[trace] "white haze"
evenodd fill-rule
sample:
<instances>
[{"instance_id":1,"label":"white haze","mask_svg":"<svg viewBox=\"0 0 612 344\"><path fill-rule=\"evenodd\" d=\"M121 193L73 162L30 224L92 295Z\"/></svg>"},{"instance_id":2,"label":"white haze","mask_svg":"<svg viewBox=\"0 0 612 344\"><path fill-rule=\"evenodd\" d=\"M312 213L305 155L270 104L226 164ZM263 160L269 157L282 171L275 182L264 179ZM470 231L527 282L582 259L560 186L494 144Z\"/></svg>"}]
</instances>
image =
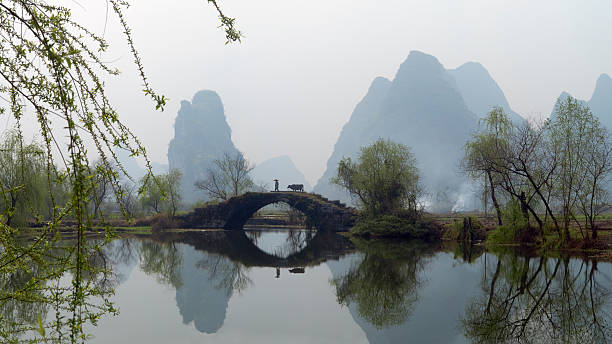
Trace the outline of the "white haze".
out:
<instances>
[{"instance_id":1,"label":"white haze","mask_svg":"<svg viewBox=\"0 0 612 344\"><path fill-rule=\"evenodd\" d=\"M216 90L223 101L235 144L255 163L280 155L289 155L311 184L315 184L322 173L343 125L376 76L392 77L411 49L435 55L446 68L454 68L468 61L478 61L484 65L503 90L512 108L523 116L537 117L549 114L558 95L564 90L581 99L589 99L599 73L612 74L612 50L609 20L612 9L612 1L490 1L416 1L394 0L368 1L219 0L225 13L237 19L237 26L246 34L241 44L227 45L214 11L204 0L186 0L178 2L154 0L135 0L126 14L152 86L171 99L164 113L154 112L152 103L146 99L119 26L112 13L105 24L107 1L78 2L65 1L77 17L110 41L112 49L102 57L124 71L121 76L107 81L110 97L120 111L121 119L141 137L154 161L166 163L168 144L173 135L173 122L182 99L190 99L197 90L206 89ZM0 130L12 125L9 119L0 118ZM32 121L25 128L35 128Z\"/></svg>"}]
</instances>

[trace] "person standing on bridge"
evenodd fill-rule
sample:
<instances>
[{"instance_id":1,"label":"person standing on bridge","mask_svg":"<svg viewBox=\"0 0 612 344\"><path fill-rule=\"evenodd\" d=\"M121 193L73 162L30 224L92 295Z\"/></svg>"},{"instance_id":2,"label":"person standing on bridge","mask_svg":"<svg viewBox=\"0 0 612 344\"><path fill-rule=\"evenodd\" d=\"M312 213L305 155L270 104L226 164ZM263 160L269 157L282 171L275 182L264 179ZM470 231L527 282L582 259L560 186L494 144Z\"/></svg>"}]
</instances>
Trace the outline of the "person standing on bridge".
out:
<instances>
[{"instance_id":1,"label":"person standing on bridge","mask_svg":"<svg viewBox=\"0 0 612 344\"><path fill-rule=\"evenodd\" d=\"M275 185L275 187L274 191L278 192L279 190L279 183L278 179L274 179Z\"/></svg>"}]
</instances>

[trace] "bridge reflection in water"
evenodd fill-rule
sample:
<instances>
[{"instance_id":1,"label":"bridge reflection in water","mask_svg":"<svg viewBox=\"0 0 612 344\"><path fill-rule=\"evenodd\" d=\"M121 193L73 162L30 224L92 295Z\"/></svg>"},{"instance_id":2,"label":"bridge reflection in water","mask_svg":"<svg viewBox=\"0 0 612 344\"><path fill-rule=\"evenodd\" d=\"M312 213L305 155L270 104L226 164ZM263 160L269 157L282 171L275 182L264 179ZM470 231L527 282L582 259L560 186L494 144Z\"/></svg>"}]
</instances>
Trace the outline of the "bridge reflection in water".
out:
<instances>
[{"instance_id":1,"label":"bridge reflection in water","mask_svg":"<svg viewBox=\"0 0 612 344\"><path fill-rule=\"evenodd\" d=\"M299 244L303 249L285 256L267 252L258 247L245 231L215 231L213 232L198 232L164 233L156 237L157 241L187 244L198 250L225 256L233 261L238 262L248 267L254 266L267 267L280 267L285 268L311 266L319 265L328 259L336 259L354 250L354 246L349 239L338 234L318 231L311 237Z\"/></svg>"}]
</instances>

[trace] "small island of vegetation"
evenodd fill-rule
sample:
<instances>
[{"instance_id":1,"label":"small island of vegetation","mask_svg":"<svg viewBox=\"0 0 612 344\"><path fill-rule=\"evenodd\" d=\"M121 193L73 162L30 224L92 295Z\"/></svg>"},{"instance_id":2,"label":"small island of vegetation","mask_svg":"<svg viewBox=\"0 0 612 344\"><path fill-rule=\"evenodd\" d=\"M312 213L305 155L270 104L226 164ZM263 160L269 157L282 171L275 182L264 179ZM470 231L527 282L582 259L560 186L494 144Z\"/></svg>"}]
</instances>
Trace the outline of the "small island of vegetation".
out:
<instances>
[{"instance_id":1,"label":"small island of vegetation","mask_svg":"<svg viewBox=\"0 0 612 344\"><path fill-rule=\"evenodd\" d=\"M419 184L419 173L414 156L407 146L387 140L379 139L371 145L363 147L356 161L346 158L340 161L336 177L332 181L336 184L346 189L357 202L360 209L359 218L356 225L350 231L353 235L369 237L399 237L429 240L439 238L439 233L432 221L427 221L423 216L423 210L419 203L422 190Z\"/></svg>"}]
</instances>

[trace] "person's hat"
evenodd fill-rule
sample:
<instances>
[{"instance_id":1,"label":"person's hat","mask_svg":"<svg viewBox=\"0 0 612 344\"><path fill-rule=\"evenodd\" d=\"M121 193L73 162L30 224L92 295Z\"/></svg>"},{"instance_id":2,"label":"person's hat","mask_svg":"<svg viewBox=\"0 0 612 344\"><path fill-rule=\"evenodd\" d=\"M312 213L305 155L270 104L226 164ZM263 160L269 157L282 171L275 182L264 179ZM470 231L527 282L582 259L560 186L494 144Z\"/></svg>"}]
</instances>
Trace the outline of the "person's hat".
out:
<instances>
[{"instance_id":1,"label":"person's hat","mask_svg":"<svg viewBox=\"0 0 612 344\"><path fill-rule=\"evenodd\" d=\"M278 179L274 179L274 181L278 181Z\"/></svg>"}]
</instances>

